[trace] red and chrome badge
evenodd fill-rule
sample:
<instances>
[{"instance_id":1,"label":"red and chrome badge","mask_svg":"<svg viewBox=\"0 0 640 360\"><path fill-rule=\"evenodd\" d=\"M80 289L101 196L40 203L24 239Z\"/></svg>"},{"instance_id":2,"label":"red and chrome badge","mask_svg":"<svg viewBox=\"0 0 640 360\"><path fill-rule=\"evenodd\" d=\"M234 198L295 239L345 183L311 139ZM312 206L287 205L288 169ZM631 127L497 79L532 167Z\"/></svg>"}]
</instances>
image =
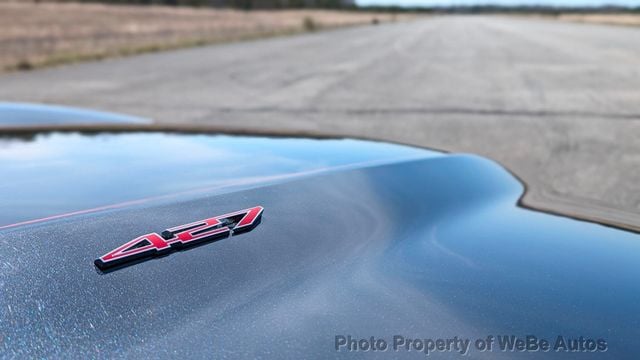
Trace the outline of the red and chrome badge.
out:
<instances>
[{"instance_id":1,"label":"red and chrome badge","mask_svg":"<svg viewBox=\"0 0 640 360\"><path fill-rule=\"evenodd\" d=\"M259 224L264 207L260 206L250 208L167 229L160 234L152 233L140 236L128 242L95 260L94 263L102 272L129 265L155 257L160 256L195 245L216 240L251 230Z\"/></svg>"}]
</instances>

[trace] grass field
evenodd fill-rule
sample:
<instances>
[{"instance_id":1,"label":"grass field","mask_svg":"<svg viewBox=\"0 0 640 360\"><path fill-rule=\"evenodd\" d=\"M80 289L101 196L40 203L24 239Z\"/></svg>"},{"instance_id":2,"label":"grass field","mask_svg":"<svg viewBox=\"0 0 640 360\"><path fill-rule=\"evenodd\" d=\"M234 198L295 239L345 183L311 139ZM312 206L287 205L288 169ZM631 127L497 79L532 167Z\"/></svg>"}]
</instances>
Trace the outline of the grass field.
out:
<instances>
[{"instance_id":1,"label":"grass field","mask_svg":"<svg viewBox=\"0 0 640 360\"><path fill-rule=\"evenodd\" d=\"M640 14L563 14L558 16L558 19L562 20L582 22L589 23L596 23L617 25L636 26L640 26Z\"/></svg>"},{"instance_id":2,"label":"grass field","mask_svg":"<svg viewBox=\"0 0 640 360\"><path fill-rule=\"evenodd\" d=\"M348 11L302 10L252 11L156 6L122 6L97 4L5 2L0 1L0 70L30 69L37 67L84 60L88 60L175 48L311 31L319 29L396 20L397 15Z\"/></svg>"}]
</instances>

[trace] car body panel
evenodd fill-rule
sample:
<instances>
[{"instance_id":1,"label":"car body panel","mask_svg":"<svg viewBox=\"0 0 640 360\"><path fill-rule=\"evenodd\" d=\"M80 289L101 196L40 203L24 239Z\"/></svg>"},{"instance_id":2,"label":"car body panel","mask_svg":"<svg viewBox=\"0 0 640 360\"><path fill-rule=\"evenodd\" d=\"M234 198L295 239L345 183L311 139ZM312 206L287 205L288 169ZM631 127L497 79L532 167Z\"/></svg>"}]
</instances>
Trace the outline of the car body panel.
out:
<instances>
[{"instance_id":1,"label":"car body panel","mask_svg":"<svg viewBox=\"0 0 640 360\"><path fill-rule=\"evenodd\" d=\"M412 147L347 139L314 139L243 137L165 133L149 133L139 132L119 134L101 133L94 134L60 133L39 133L26 138L11 136L0 138L0 166L3 176L0 192L0 228L17 223L79 212L119 207L151 201L183 199L195 195L259 185L330 171L412 159L442 156L442 153Z\"/></svg>"},{"instance_id":2,"label":"car body panel","mask_svg":"<svg viewBox=\"0 0 640 360\"><path fill-rule=\"evenodd\" d=\"M0 229L0 334L0 351L7 356L76 358L95 357L213 358L264 357L270 358L397 357L425 358L422 352L339 353L334 348L335 335L390 338L396 334L420 338L455 336L474 338L502 334L604 338L609 342L608 352L597 354L599 358L632 358L640 333L638 259L640 244L637 234L595 224L528 210L516 205L525 188L508 171L492 161L471 155L424 152L424 156L342 167L290 177L138 203ZM99 272L92 263L96 258L138 236L205 218L260 205L264 207L261 224L249 232L108 273ZM584 353L537 353L543 357L584 358ZM514 353L475 353L471 358L494 357L513 358ZM305 153L310 160L322 153L321 149ZM180 176L180 170L173 168L162 175ZM122 161L123 171L139 172ZM228 164L214 171L235 171ZM355 145L351 152L367 149ZM297 145L285 151L295 153Z\"/></svg>"}]
</instances>

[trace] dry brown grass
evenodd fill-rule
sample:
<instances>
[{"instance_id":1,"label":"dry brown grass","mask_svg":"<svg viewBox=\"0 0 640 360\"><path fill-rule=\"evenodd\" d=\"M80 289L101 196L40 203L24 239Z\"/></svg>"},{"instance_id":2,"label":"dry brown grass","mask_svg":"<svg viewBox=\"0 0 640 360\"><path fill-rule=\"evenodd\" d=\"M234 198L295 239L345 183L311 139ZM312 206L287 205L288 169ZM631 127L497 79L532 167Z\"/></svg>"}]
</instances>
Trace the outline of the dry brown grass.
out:
<instances>
[{"instance_id":1,"label":"dry brown grass","mask_svg":"<svg viewBox=\"0 0 640 360\"><path fill-rule=\"evenodd\" d=\"M563 20L580 22L591 23L596 23L617 25L634 26L640 26L640 14L563 14L558 16L558 19Z\"/></svg>"},{"instance_id":2,"label":"dry brown grass","mask_svg":"<svg viewBox=\"0 0 640 360\"><path fill-rule=\"evenodd\" d=\"M182 8L159 6L123 6L95 4L4 2L0 1L0 69L24 69L67 62L123 55L181 47L231 41L307 31L324 28L370 23L394 20L396 15L316 10L257 11L247 12L243 11L199 8Z\"/></svg>"}]
</instances>

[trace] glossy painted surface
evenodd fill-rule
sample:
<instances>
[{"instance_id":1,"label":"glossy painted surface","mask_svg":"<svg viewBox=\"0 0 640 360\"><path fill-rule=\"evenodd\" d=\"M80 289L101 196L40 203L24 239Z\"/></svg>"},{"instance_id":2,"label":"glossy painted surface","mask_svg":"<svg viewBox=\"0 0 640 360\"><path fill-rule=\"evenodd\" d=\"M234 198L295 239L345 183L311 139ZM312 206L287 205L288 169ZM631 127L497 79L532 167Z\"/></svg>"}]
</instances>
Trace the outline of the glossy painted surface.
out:
<instances>
[{"instance_id":1,"label":"glossy painted surface","mask_svg":"<svg viewBox=\"0 0 640 360\"><path fill-rule=\"evenodd\" d=\"M26 221L107 206L119 206L123 203L161 199L176 196L182 199L199 194L235 187L283 180L290 177L351 166L365 166L376 163L437 156L441 154L420 149L396 145L350 140L273 139L266 138L146 133L89 135L54 133L38 135L30 140L11 137L0 138L0 167L3 179L0 183L0 227Z\"/></svg>"},{"instance_id":2,"label":"glossy painted surface","mask_svg":"<svg viewBox=\"0 0 640 360\"><path fill-rule=\"evenodd\" d=\"M4 126L17 126L21 127L43 125L96 124L122 123L141 124L151 123L151 120L143 118L127 115L61 106L24 103L12 103L0 102L0 129Z\"/></svg>"},{"instance_id":3,"label":"glossy painted surface","mask_svg":"<svg viewBox=\"0 0 640 360\"><path fill-rule=\"evenodd\" d=\"M335 352L335 335L390 338L397 334L415 338L458 337L480 338L489 335L533 335L553 339L558 335L607 339L607 353L470 353L468 358L635 358L640 331L639 236L629 232L517 208L516 203L524 188L509 173L491 161L470 155L428 156L423 158L376 165L353 167L273 183L137 205L0 230L0 350L4 356L79 358L93 357L216 358L426 358L422 352ZM103 275L94 270L93 259L139 235L258 204L265 208L261 224L251 232ZM458 354L444 353L443 357L460 358ZM274 140L264 150L281 141Z\"/></svg>"}]
</instances>

